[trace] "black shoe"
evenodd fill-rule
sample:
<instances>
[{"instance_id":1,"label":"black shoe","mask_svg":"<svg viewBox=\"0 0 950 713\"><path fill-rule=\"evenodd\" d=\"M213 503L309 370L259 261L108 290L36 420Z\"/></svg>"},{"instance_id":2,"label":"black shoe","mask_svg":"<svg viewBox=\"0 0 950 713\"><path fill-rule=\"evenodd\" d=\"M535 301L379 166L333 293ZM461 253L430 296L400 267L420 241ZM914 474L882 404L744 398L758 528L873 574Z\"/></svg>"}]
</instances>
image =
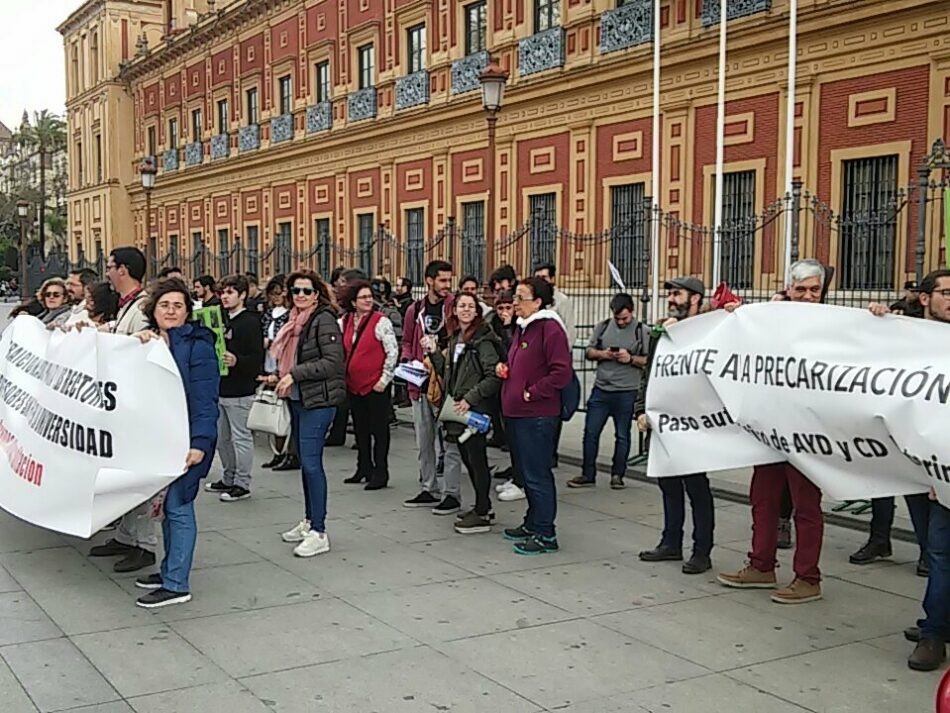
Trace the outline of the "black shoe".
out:
<instances>
[{"instance_id":1,"label":"black shoe","mask_svg":"<svg viewBox=\"0 0 950 713\"><path fill-rule=\"evenodd\" d=\"M233 486L228 485L222 480L218 480L218 481L206 483L204 489L208 492L212 492L223 493L229 491Z\"/></svg>"},{"instance_id":2,"label":"black shoe","mask_svg":"<svg viewBox=\"0 0 950 713\"><path fill-rule=\"evenodd\" d=\"M883 542L875 540L871 540L849 557L849 562L853 564L862 565L871 563L879 559L891 557L892 553L890 542Z\"/></svg>"},{"instance_id":3,"label":"black shoe","mask_svg":"<svg viewBox=\"0 0 950 713\"><path fill-rule=\"evenodd\" d=\"M139 577L135 581L135 586L144 589L153 590L162 588L162 576L158 573L155 573Z\"/></svg>"},{"instance_id":4,"label":"black shoe","mask_svg":"<svg viewBox=\"0 0 950 713\"><path fill-rule=\"evenodd\" d=\"M369 481L368 475L367 477L359 473L357 473L352 476L343 480L344 484L358 484Z\"/></svg>"},{"instance_id":5,"label":"black shoe","mask_svg":"<svg viewBox=\"0 0 950 713\"><path fill-rule=\"evenodd\" d=\"M426 507L431 508L440 503L439 500L426 491L422 491L420 494L408 500L404 501L403 506L409 508L421 508Z\"/></svg>"},{"instance_id":6,"label":"black shoe","mask_svg":"<svg viewBox=\"0 0 950 713\"><path fill-rule=\"evenodd\" d=\"M232 486L228 491L221 494L219 500L226 502L233 502L250 498L252 493L247 489L240 486Z\"/></svg>"},{"instance_id":7,"label":"black shoe","mask_svg":"<svg viewBox=\"0 0 950 713\"><path fill-rule=\"evenodd\" d=\"M118 573L127 573L136 571L154 565L156 560L155 553L136 547L123 558L114 564L113 570Z\"/></svg>"},{"instance_id":8,"label":"black shoe","mask_svg":"<svg viewBox=\"0 0 950 713\"><path fill-rule=\"evenodd\" d=\"M367 491L375 491L383 489L388 487L388 479L386 480L371 480L367 482L363 489Z\"/></svg>"},{"instance_id":9,"label":"black shoe","mask_svg":"<svg viewBox=\"0 0 950 713\"><path fill-rule=\"evenodd\" d=\"M464 519L471 514L475 513L474 509L465 512L461 512L456 515L456 522L460 522ZM487 518L490 522L494 523L496 516L495 512L491 509L488 514L483 517Z\"/></svg>"},{"instance_id":10,"label":"black shoe","mask_svg":"<svg viewBox=\"0 0 950 713\"><path fill-rule=\"evenodd\" d=\"M513 550L516 554L532 556L553 553L559 551L559 546L556 537L543 537L539 535L534 535L526 540L517 542L513 545Z\"/></svg>"},{"instance_id":11,"label":"black shoe","mask_svg":"<svg viewBox=\"0 0 950 713\"><path fill-rule=\"evenodd\" d=\"M461 534L469 534L486 533L491 532L492 522L487 515L483 516L479 515L472 510L464 516L461 520L457 520L454 526L455 531Z\"/></svg>"},{"instance_id":12,"label":"black shoe","mask_svg":"<svg viewBox=\"0 0 950 713\"><path fill-rule=\"evenodd\" d=\"M929 577L929 562L925 556L921 556L918 561L916 571L917 576L922 577Z\"/></svg>"},{"instance_id":13,"label":"black shoe","mask_svg":"<svg viewBox=\"0 0 950 713\"><path fill-rule=\"evenodd\" d=\"M946 658L946 648L943 642L930 639L921 639L917 644L914 651L908 659L908 667L913 670L920 671L932 671L938 669L942 665Z\"/></svg>"},{"instance_id":14,"label":"black shoe","mask_svg":"<svg viewBox=\"0 0 950 713\"><path fill-rule=\"evenodd\" d=\"M432 510L433 514L442 516L455 514L459 512L461 508L458 500L454 496L448 495Z\"/></svg>"},{"instance_id":15,"label":"black shoe","mask_svg":"<svg viewBox=\"0 0 950 713\"><path fill-rule=\"evenodd\" d=\"M920 641L920 628L917 626L914 626L905 628L903 633L906 640L913 643L916 643Z\"/></svg>"},{"instance_id":16,"label":"black shoe","mask_svg":"<svg viewBox=\"0 0 950 713\"><path fill-rule=\"evenodd\" d=\"M711 559L707 556L698 555L694 553L682 566L682 571L684 574L693 575L701 574L711 569L712 567Z\"/></svg>"},{"instance_id":17,"label":"black shoe","mask_svg":"<svg viewBox=\"0 0 950 713\"><path fill-rule=\"evenodd\" d=\"M114 539L109 539L104 544L92 547L89 552L89 557L104 557L124 555L128 555L132 550L136 549L134 546L123 544Z\"/></svg>"},{"instance_id":18,"label":"black shoe","mask_svg":"<svg viewBox=\"0 0 950 713\"><path fill-rule=\"evenodd\" d=\"M653 549L640 552L639 559L648 562L675 561L682 561L683 558L681 549L674 548L671 546L661 544Z\"/></svg>"},{"instance_id":19,"label":"black shoe","mask_svg":"<svg viewBox=\"0 0 950 713\"><path fill-rule=\"evenodd\" d=\"M282 463L286 456L285 454L277 454L269 461L261 465L261 467L267 469L273 468L277 466Z\"/></svg>"},{"instance_id":20,"label":"black shoe","mask_svg":"<svg viewBox=\"0 0 950 713\"><path fill-rule=\"evenodd\" d=\"M288 455L281 463L273 468L274 471L287 471L300 470L301 467L298 456Z\"/></svg>"},{"instance_id":21,"label":"black shoe","mask_svg":"<svg viewBox=\"0 0 950 713\"><path fill-rule=\"evenodd\" d=\"M522 525L515 528L508 528L503 531L503 535L504 539L514 542L521 542L530 538L534 535Z\"/></svg>"},{"instance_id":22,"label":"black shoe","mask_svg":"<svg viewBox=\"0 0 950 713\"><path fill-rule=\"evenodd\" d=\"M159 588L142 596L136 601L136 605L145 608L158 608L170 605L185 603L191 600L191 594L188 592L173 592L163 588Z\"/></svg>"}]
</instances>

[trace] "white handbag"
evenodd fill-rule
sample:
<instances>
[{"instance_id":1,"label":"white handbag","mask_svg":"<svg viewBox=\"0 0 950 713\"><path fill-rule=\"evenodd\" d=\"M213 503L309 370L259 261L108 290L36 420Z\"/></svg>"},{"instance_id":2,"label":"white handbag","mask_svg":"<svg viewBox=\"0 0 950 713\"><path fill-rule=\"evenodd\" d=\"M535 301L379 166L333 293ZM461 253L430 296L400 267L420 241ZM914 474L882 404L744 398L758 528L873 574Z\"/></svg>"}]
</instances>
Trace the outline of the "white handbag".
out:
<instances>
[{"instance_id":1,"label":"white handbag","mask_svg":"<svg viewBox=\"0 0 950 713\"><path fill-rule=\"evenodd\" d=\"M280 437L287 437L291 430L291 422L289 408L285 400L278 397L276 391L266 389L262 386L258 388L248 415L247 425L250 430L269 434Z\"/></svg>"}]
</instances>

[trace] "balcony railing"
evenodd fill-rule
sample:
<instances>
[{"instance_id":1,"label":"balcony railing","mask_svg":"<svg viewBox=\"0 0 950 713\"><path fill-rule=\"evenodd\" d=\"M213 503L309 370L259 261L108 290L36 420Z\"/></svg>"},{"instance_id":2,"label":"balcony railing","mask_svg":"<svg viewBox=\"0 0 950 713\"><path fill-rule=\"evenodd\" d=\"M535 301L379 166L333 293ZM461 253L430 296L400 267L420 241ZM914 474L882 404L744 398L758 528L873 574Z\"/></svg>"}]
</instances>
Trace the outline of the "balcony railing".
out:
<instances>
[{"instance_id":1,"label":"balcony railing","mask_svg":"<svg viewBox=\"0 0 950 713\"><path fill-rule=\"evenodd\" d=\"M294 137L293 115L288 113L275 117L271 121L271 143L274 144L290 140Z\"/></svg>"},{"instance_id":2,"label":"balcony railing","mask_svg":"<svg viewBox=\"0 0 950 713\"><path fill-rule=\"evenodd\" d=\"M216 135L211 138L211 159L215 160L228 157L230 153L230 138L229 134L225 133Z\"/></svg>"},{"instance_id":3,"label":"balcony railing","mask_svg":"<svg viewBox=\"0 0 950 713\"><path fill-rule=\"evenodd\" d=\"M373 118L377 115L377 96L375 87L369 87L349 94L347 98L347 117L349 121L358 121Z\"/></svg>"},{"instance_id":4,"label":"balcony railing","mask_svg":"<svg viewBox=\"0 0 950 713\"><path fill-rule=\"evenodd\" d=\"M425 70L421 70L411 74L398 78L395 87L395 107L396 111L429 103L429 73Z\"/></svg>"},{"instance_id":5,"label":"balcony railing","mask_svg":"<svg viewBox=\"0 0 950 713\"><path fill-rule=\"evenodd\" d=\"M451 70L451 93L454 95L476 90L480 88L480 73L489 63L489 53L485 51L480 51L457 60L453 62Z\"/></svg>"},{"instance_id":6,"label":"balcony railing","mask_svg":"<svg viewBox=\"0 0 950 713\"><path fill-rule=\"evenodd\" d=\"M179 167L179 157L177 148L173 148L165 151L163 155L163 172L173 171L177 171Z\"/></svg>"},{"instance_id":7,"label":"balcony railing","mask_svg":"<svg viewBox=\"0 0 950 713\"><path fill-rule=\"evenodd\" d=\"M308 134L331 129L332 123L332 110L330 101L324 101L308 107L306 117L306 131Z\"/></svg>"},{"instance_id":8,"label":"balcony railing","mask_svg":"<svg viewBox=\"0 0 950 713\"><path fill-rule=\"evenodd\" d=\"M200 141L185 145L185 160L187 167L199 165L203 162L203 143Z\"/></svg>"},{"instance_id":9,"label":"balcony railing","mask_svg":"<svg viewBox=\"0 0 950 713\"><path fill-rule=\"evenodd\" d=\"M731 20L771 10L771 0L727 0L727 19ZM721 9L720 0L702 0L702 26L707 27L719 23Z\"/></svg>"},{"instance_id":10,"label":"balcony railing","mask_svg":"<svg viewBox=\"0 0 950 713\"><path fill-rule=\"evenodd\" d=\"M519 45L519 72L521 77L550 69L563 66L564 62L564 31L562 27L557 26L520 40Z\"/></svg>"},{"instance_id":11,"label":"balcony railing","mask_svg":"<svg viewBox=\"0 0 950 713\"><path fill-rule=\"evenodd\" d=\"M239 151L243 152L260 148L260 127L256 124L251 124L240 128L239 133Z\"/></svg>"},{"instance_id":12,"label":"balcony railing","mask_svg":"<svg viewBox=\"0 0 950 713\"><path fill-rule=\"evenodd\" d=\"M654 20L653 16L654 0L633 0L617 8L606 11L601 15L601 29L600 52L604 54L633 47L652 41Z\"/></svg>"}]
</instances>

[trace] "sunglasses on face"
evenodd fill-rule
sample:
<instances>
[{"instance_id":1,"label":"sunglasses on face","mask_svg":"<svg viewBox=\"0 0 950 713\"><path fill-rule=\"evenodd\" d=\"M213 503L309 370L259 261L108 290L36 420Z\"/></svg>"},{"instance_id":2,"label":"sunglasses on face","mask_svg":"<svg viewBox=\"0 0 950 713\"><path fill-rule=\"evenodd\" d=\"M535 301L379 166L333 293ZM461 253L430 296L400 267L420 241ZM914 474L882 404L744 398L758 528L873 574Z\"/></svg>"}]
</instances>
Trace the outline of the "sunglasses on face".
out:
<instances>
[{"instance_id":1,"label":"sunglasses on face","mask_svg":"<svg viewBox=\"0 0 950 713\"><path fill-rule=\"evenodd\" d=\"M47 292L42 296L45 298L60 298L64 297L64 293L59 291L53 292Z\"/></svg>"},{"instance_id":2,"label":"sunglasses on face","mask_svg":"<svg viewBox=\"0 0 950 713\"><path fill-rule=\"evenodd\" d=\"M303 295L306 296L312 296L315 292L315 288L305 287L291 287L290 292L295 296Z\"/></svg>"}]
</instances>

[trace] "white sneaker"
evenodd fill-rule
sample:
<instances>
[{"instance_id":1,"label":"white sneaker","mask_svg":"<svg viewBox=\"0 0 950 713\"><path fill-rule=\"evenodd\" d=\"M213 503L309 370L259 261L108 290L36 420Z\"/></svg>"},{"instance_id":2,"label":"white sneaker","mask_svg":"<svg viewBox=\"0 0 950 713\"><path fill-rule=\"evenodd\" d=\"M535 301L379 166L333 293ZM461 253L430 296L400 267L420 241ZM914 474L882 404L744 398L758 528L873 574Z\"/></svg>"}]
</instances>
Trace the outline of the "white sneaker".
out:
<instances>
[{"instance_id":1,"label":"white sneaker","mask_svg":"<svg viewBox=\"0 0 950 713\"><path fill-rule=\"evenodd\" d=\"M305 538L306 534L310 531L310 522L307 520L301 520L295 527L288 531L281 534L281 538L284 542L291 543L302 542Z\"/></svg>"},{"instance_id":2,"label":"white sneaker","mask_svg":"<svg viewBox=\"0 0 950 713\"><path fill-rule=\"evenodd\" d=\"M503 501L514 501L527 498L526 497L525 491L512 482L508 486L506 489L498 494L498 498Z\"/></svg>"},{"instance_id":3,"label":"white sneaker","mask_svg":"<svg viewBox=\"0 0 950 713\"><path fill-rule=\"evenodd\" d=\"M513 485L513 480L509 479L500 484L496 485L495 488L496 493L501 493L508 489L508 485Z\"/></svg>"},{"instance_id":4,"label":"white sneaker","mask_svg":"<svg viewBox=\"0 0 950 713\"><path fill-rule=\"evenodd\" d=\"M294 555L301 557L310 557L331 551L330 550L330 543L327 535L313 530L310 530L299 544L294 549Z\"/></svg>"}]
</instances>

